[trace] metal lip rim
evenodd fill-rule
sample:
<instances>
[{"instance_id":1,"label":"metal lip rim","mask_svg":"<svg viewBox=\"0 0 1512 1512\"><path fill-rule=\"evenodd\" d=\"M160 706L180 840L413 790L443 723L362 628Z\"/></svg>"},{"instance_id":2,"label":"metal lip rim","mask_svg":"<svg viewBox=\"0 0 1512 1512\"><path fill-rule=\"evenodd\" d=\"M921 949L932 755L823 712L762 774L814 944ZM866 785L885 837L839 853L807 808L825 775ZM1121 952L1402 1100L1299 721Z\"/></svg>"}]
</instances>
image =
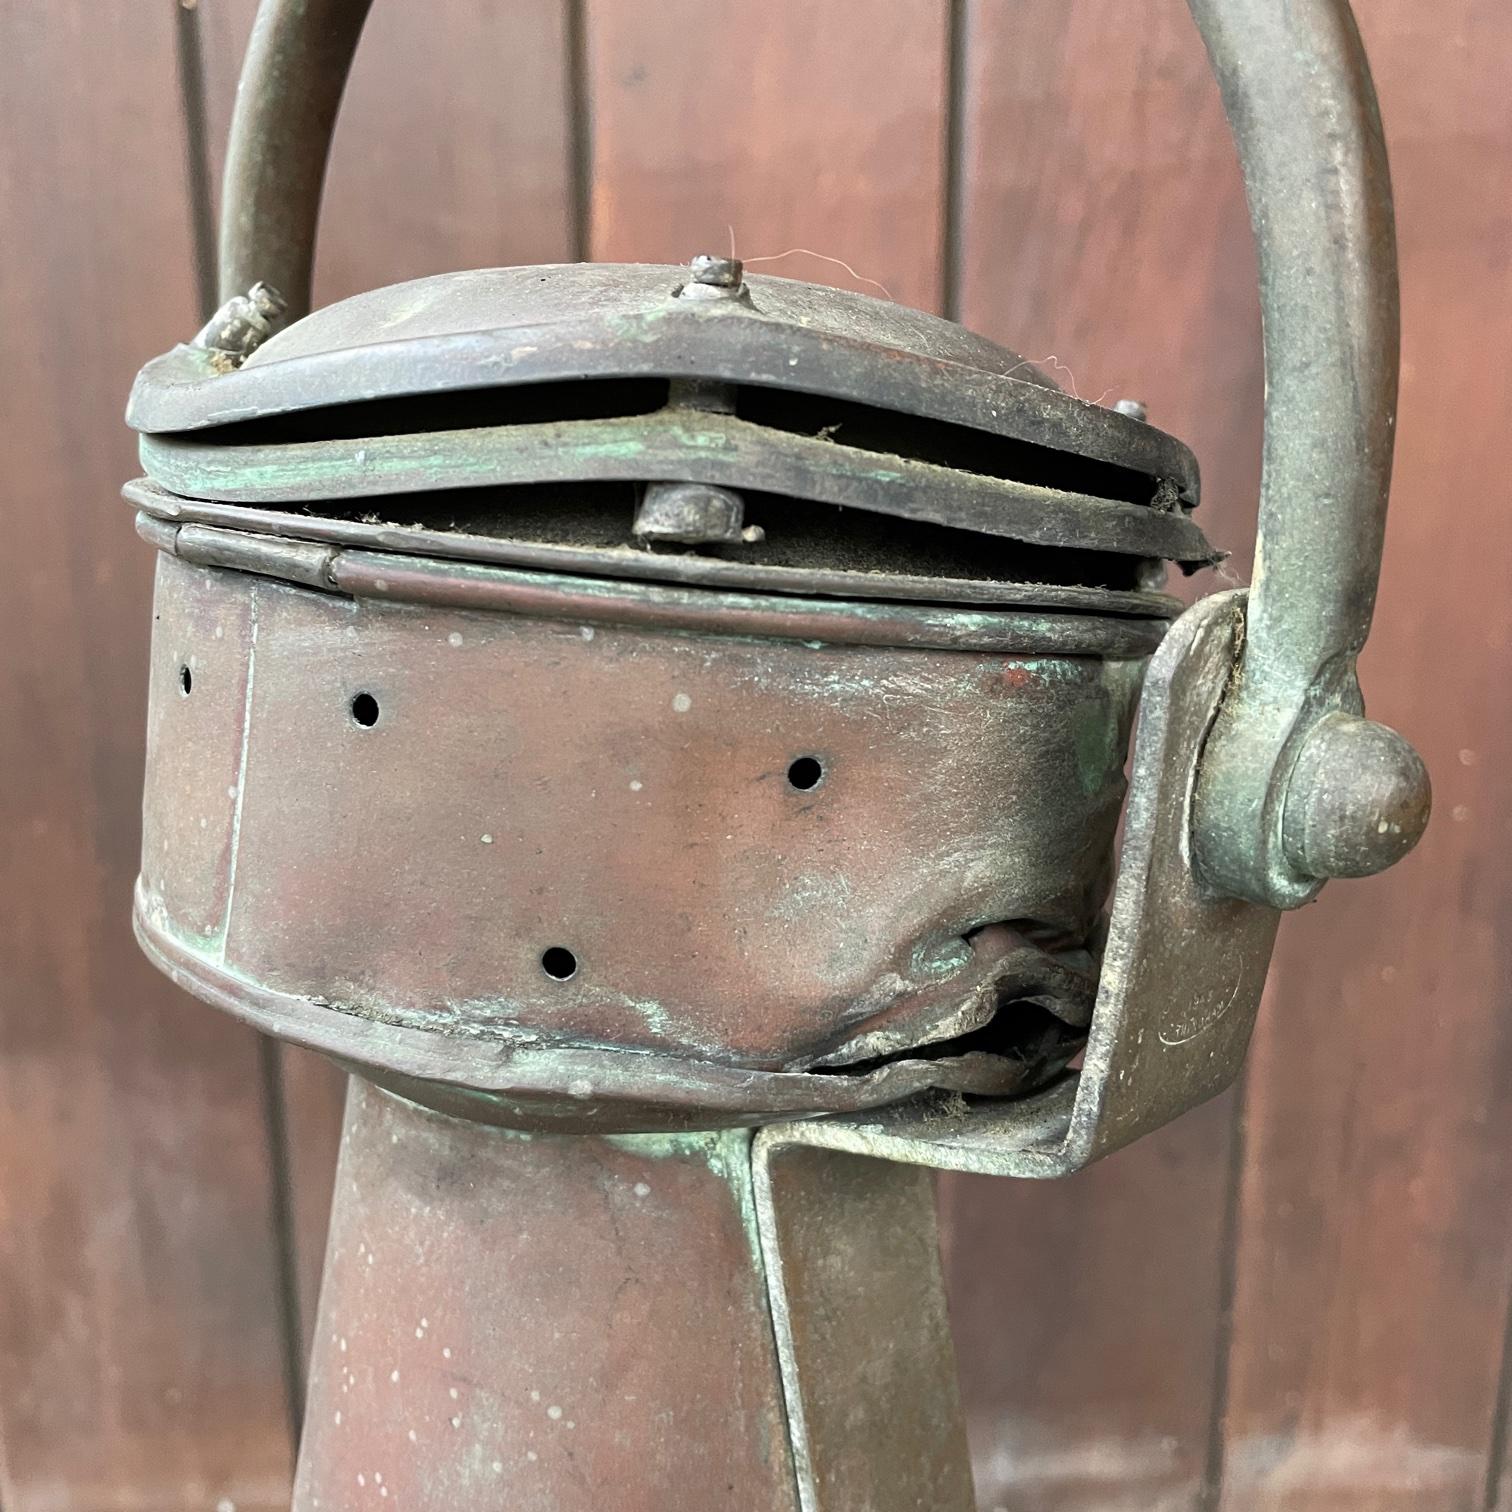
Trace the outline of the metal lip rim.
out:
<instances>
[{"instance_id":1,"label":"metal lip rim","mask_svg":"<svg viewBox=\"0 0 1512 1512\"><path fill-rule=\"evenodd\" d=\"M209 527L174 524L139 515L138 533L160 550L197 566L259 576L309 591L376 603L438 607L711 638L770 639L813 646L848 645L1009 657L1099 661L1139 661L1153 653L1168 628L1164 620L1015 609L981 609L876 601L827 600L567 575L388 553L340 549Z\"/></svg>"},{"instance_id":2,"label":"metal lip rim","mask_svg":"<svg viewBox=\"0 0 1512 1512\"><path fill-rule=\"evenodd\" d=\"M201 955L158 922L140 876L134 886L132 920L136 940L150 962L184 991L281 1041L321 1053L384 1084L394 1080L436 1092L442 1111L453 1111L459 1099L486 1099L499 1116L482 1121L590 1132L635 1132L671 1127L725 1127L869 1112L941 1089L930 1060L900 1060L875 1071L848 1076L822 1072L755 1070L693 1058L602 1046L540 1043L513 1047L370 1018L327 1003L254 983ZM510 1099L538 1110L538 1118L509 1107Z\"/></svg>"},{"instance_id":3,"label":"metal lip rim","mask_svg":"<svg viewBox=\"0 0 1512 1512\"><path fill-rule=\"evenodd\" d=\"M659 583L770 594L776 597L813 595L854 601L966 607L973 610L1010 609L1083 614L1169 623L1183 611L1183 601L1164 592L998 579L965 579L832 568L808 568L746 563L692 553L655 553L627 547L589 547L327 517L178 496L145 477L123 485L123 499L149 517L171 524L194 524L326 546L625 581Z\"/></svg>"},{"instance_id":4,"label":"metal lip rim","mask_svg":"<svg viewBox=\"0 0 1512 1512\"><path fill-rule=\"evenodd\" d=\"M670 406L647 415L497 424L462 429L225 446L184 435L141 436L139 461L150 478L177 495L257 506L424 496L443 490L543 484L565 486L661 480L760 491L1027 544L1168 560L1192 569L1220 558L1188 511L1157 490L1147 502L1113 498L805 436L730 416Z\"/></svg>"}]
</instances>

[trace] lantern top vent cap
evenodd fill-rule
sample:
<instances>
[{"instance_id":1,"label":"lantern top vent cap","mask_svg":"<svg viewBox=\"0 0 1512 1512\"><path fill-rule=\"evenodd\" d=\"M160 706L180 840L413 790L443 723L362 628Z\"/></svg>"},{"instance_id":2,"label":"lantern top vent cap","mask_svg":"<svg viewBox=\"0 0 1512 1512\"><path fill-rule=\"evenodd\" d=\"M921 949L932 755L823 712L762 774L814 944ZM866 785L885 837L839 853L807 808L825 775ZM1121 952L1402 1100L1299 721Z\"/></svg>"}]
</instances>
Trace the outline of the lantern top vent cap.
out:
<instances>
[{"instance_id":1,"label":"lantern top vent cap","mask_svg":"<svg viewBox=\"0 0 1512 1512\"><path fill-rule=\"evenodd\" d=\"M310 409L467 390L589 379L690 378L822 394L1029 441L1169 479L1187 504L1197 502L1196 460L1182 443L1138 419L1066 394L1021 356L946 319L874 297L769 275L747 275L734 260L705 256L689 266L591 263L500 268L443 274L370 291L321 308L265 340L232 370L201 347L181 346L149 363L138 377L127 410L128 424L147 434L196 431Z\"/></svg>"}]
</instances>

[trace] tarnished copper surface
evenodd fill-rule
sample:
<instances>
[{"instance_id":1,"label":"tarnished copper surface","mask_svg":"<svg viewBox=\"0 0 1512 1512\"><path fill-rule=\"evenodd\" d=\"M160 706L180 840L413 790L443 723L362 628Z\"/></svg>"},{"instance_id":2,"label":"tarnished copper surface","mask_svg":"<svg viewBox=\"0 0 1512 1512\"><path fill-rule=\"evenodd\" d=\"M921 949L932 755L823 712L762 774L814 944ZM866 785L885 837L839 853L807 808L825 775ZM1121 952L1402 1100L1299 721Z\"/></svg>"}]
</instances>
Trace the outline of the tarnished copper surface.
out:
<instances>
[{"instance_id":1,"label":"tarnished copper surface","mask_svg":"<svg viewBox=\"0 0 1512 1512\"><path fill-rule=\"evenodd\" d=\"M932 1172L829 1150L770 1142L764 1134L755 1141L756 1203L785 1384L795 1463L814 1512L969 1512L975 1505L939 1256Z\"/></svg>"},{"instance_id":2,"label":"tarnished copper surface","mask_svg":"<svg viewBox=\"0 0 1512 1512\"><path fill-rule=\"evenodd\" d=\"M696 1103L665 1088L681 1066L709 1107L736 1118L868 1106L929 1084L1012 1092L1061 1050L1009 1039L922 1061L910 1053L968 1035L1010 1002L1046 999L1072 1027L1085 1021L1085 992L1052 956L1086 941L1102 899L1138 664L1101 658L901 649L599 623L341 596L163 558L152 682L154 750L193 750L195 759L156 759L149 770L139 908L144 934L192 985L287 1033L303 1013L325 1024L321 1048L398 1076L557 1099L578 1122L617 1128L614 1103ZM552 975L551 951L571 952L571 971Z\"/></svg>"},{"instance_id":3,"label":"tarnished copper surface","mask_svg":"<svg viewBox=\"0 0 1512 1512\"><path fill-rule=\"evenodd\" d=\"M945 1169L1039 1178L1065 1175L1151 1131L1227 1087L1239 1072L1258 1009L1280 913L1266 906L1208 894L1190 872L1188 844L1195 775L1219 703L1233 677L1243 636L1245 594L1212 595L1187 611L1150 663L1141 698L1122 848L1087 1045L1079 1069L1042 1094L984 1105L901 1106L856 1119L787 1124L761 1136L775 1144L808 1144Z\"/></svg>"},{"instance_id":4,"label":"tarnished copper surface","mask_svg":"<svg viewBox=\"0 0 1512 1512\"><path fill-rule=\"evenodd\" d=\"M340 1162L294 1505L296 1512L391 1507L426 1512L799 1512L783 1394L749 1192L749 1135L737 1133L631 1139L515 1135L429 1113L364 1086L354 1080Z\"/></svg>"}]
</instances>

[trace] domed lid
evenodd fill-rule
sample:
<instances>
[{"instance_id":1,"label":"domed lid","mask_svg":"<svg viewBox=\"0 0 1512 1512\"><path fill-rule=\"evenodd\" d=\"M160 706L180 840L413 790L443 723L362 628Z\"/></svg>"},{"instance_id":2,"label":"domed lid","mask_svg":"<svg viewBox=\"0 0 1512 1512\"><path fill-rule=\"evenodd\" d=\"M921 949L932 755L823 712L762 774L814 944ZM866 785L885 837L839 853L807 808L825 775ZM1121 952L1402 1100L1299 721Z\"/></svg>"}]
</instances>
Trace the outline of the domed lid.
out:
<instances>
[{"instance_id":1,"label":"domed lid","mask_svg":"<svg viewBox=\"0 0 1512 1512\"><path fill-rule=\"evenodd\" d=\"M379 399L575 379L682 375L832 395L1030 440L1169 479L1186 505L1197 502L1198 469L1190 451L1172 436L1119 412L1066 394L1022 356L941 317L869 296L772 276L742 276L733 293L691 280L688 268L667 265L572 264L488 269L437 275L360 294L317 310L266 341L232 372L218 370L199 348L182 347L146 365L133 388L127 422L144 433L192 431L275 415ZM709 289L714 297L689 297L693 289Z\"/></svg>"},{"instance_id":2,"label":"domed lid","mask_svg":"<svg viewBox=\"0 0 1512 1512\"><path fill-rule=\"evenodd\" d=\"M1182 443L1137 418L1068 395L1017 354L933 315L862 295L775 277L745 277L737 261L703 257L691 267L587 264L496 269L440 275L359 295L314 312L240 357L203 345L180 346L143 369L127 408L150 480L172 496L248 508L336 514L393 494L445 499L454 530L474 529L464 494L479 506L515 489L503 512L548 490L690 485L812 510L805 521L847 511L842 535L872 534L868 516L945 530L957 549L964 531L1031 548L1014 573L1023 580L1135 587L1133 562L1164 558L1192 568L1217 556L1188 515L1199 497L1196 462ZM667 539L719 547L722 556L781 565L756 529L710 537L675 533ZM1124 575L1046 567L1035 551L1127 558Z\"/></svg>"}]
</instances>

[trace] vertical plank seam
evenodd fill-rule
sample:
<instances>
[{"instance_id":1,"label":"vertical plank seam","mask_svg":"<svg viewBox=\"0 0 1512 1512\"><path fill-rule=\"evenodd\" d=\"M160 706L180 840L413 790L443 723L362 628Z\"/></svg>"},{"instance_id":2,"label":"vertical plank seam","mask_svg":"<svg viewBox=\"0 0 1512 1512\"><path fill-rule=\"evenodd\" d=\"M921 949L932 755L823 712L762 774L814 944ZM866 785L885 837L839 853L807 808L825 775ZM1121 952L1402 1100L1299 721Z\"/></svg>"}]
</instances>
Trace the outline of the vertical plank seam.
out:
<instances>
[{"instance_id":1,"label":"vertical plank seam","mask_svg":"<svg viewBox=\"0 0 1512 1512\"><path fill-rule=\"evenodd\" d=\"M4 1434L0 1431L0 1512L4 1512L5 1507L19 1508L20 1500L11 1477L9 1469Z\"/></svg>"},{"instance_id":2,"label":"vertical plank seam","mask_svg":"<svg viewBox=\"0 0 1512 1512\"><path fill-rule=\"evenodd\" d=\"M176 61L185 146L186 180L191 231L191 252L201 318L208 319L216 307L214 228L207 132L205 78L200 18L196 0L176 0Z\"/></svg>"},{"instance_id":3,"label":"vertical plank seam","mask_svg":"<svg viewBox=\"0 0 1512 1512\"><path fill-rule=\"evenodd\" d=\"M1483 1503L1484 1512L1497 1512L1502 1504L1500 1485L1507 1454L1508 1440L1508 1414L1512 1409L1512 1285L1509 1285L1505 1304L1498 1376L1493 1401L1493 1417L1488 1447Z\"/></svg>"},{"instance_id":4,"label":"vertical plank seam","mask_svg":"<svg viewBox=\"0 0 1512 1512\"><path fill-rule=\"evenodd\" d=\"M303 1372L301 1323L293 1242L291 1182L281 1047L259 1034L255 1038L269 1171L270 1217L275 1264L275 1287L280 1350L291 1449L297 1448L303 1413ZM176 0L176 59L185 150L186 183L194 270L201 316L207 319L217 305L217 257L214 198L210 162L203 39L197 0ZM245 743L238 785L238 819L245 782ZM248 706L244 718L250 720L251 670L249 666Z\"/></svg>"},{"instance_id":5,"label":"vertical plank seam","mask_svg":"<svg viewBox=\"0 0 1512 1512\"><path fill-rule=\"evenodd\" d=\"M588 24L585 0L563 0L564 10L565 75L566 79L568 168L571 255L575 261L584 262L592 259L592 195L593 139L592 102L588 55Z\"/></svg>"},{"instance_id":6,"label":"vertical plank seam","mask_svg":"<svg viewBox=\"0 0 1512 1512\"><path fill-rule=\"evenodd\" d=\"M947 31L946 92L940 292L941 312L952 321L961 319L961 293L966 183L964 155L967 124L967 70L969 39L969 0L947 0Z\"/></svg>"},{"instance_id":7,"label":"vertical plank seam","mask_svg":"<svg viewBox=\"0 0 1512 1512\"><path fill-rule=\"evenodd\" d=\"M1198 1512L1217 1512L1223 1493L1226 1467L1227 1427L1240 1233L1242 1222L1242 1188L1247 1149L1246 1127L1248 1072L1240 1077L1234 1100L1218 1260L1219 1276L1210 1412Z\"/></svg>"}]
</instances>

